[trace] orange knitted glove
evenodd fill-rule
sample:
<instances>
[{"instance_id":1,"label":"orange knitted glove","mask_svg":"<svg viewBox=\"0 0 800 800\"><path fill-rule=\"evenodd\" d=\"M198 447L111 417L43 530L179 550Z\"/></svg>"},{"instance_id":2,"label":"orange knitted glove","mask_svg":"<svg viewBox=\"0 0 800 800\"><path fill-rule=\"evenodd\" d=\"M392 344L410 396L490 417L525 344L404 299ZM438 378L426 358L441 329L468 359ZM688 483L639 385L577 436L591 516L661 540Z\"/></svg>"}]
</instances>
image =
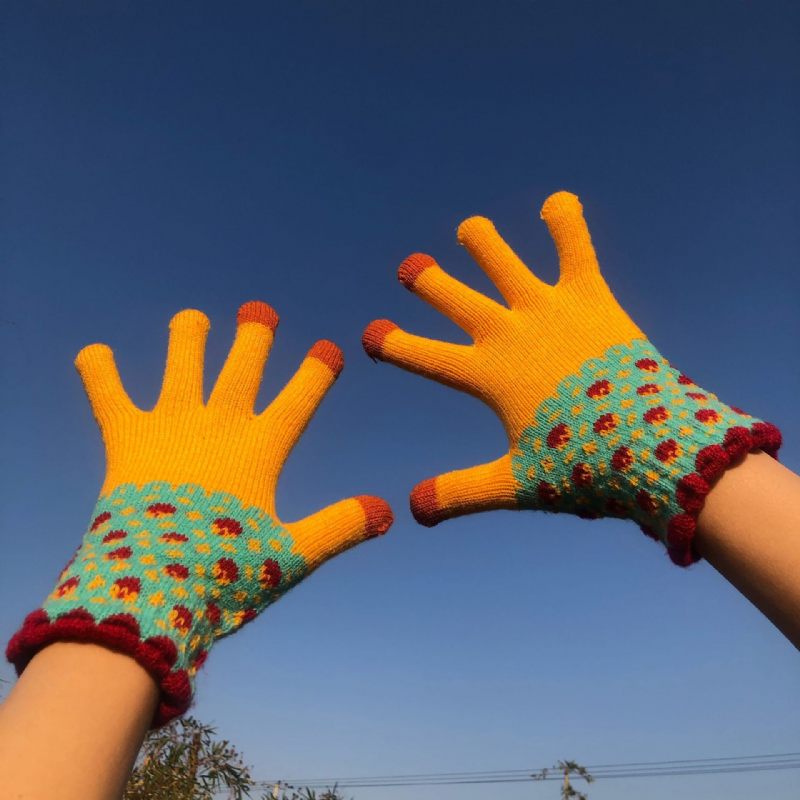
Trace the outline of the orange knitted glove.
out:
<instances>
[{"instance_id":1,"label":"orange knitted glove","mask_svg":"<svg viewBox=\"0 0 800 800\"><path fill-rule=\"evenodd\" d=\"M136 408L123 389L110 348L96 343L83 349L75 359L106 444L107 473L88 533L43 606L29 615L8 646L7 655L20 673L39 649L54 641L94 642L129 655L150 672L162 690L154 724L159 726L185 711L191 702L193 678L216 640L238 630L326 560L365 539L385 532L392 523L391 509L379 498L364 496L343 500L297 522L282 524L275 510L275 490L284 462L344 364L337 345L319 340L288 384L264 412L254 413L254 405L279 317L266 303L250 302L240 308L235 342L207 403L203 399L204 348L210 321L200 311L184 310L172 319L166 368L160 398L151 412Z\"/></svg>"},{"instance_id":2,"label":"orange knitted glove","mask_svg":"<svg viewBox=\"0 0 800 800\"><path fill-rule=\"evenodd\" d=\"M473 217L460 224L458 238L498 288L509 307L501 305L447 275L429 255L413 254L399 268L399 280L470 334L475 343L464 346L412 336L385 319L370 323L362 339L368 354L472 394L487 403L500 417L508 436L509 452L493 462L422 481L411 493L411 509L417 521L430 526L450 517L482 510L532 508L573 513L584 517L613 516L635 519L649 535L664 541L674 562L685 565L698 558L691 545L697 517L710 487L723 470L750 450L760 448L774 455L781 442L777 429L723 403L671 367L616 301L602 277L577 196L561 191L546 199L541 212L558 249L561 273L557 286L546 285L528 270L485 217Z\"/></svg>"}]
</instances>

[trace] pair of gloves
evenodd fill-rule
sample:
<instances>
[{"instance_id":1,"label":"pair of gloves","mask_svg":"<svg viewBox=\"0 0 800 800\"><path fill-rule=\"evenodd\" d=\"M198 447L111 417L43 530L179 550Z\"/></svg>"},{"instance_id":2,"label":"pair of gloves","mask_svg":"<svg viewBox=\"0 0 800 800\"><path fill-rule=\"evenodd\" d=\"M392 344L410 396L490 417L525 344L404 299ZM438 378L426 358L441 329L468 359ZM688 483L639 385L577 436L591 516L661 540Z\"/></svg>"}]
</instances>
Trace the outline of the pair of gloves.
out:
<instances>
[{"instance_id":1,"label":"pair of gloves","mask_svg":"<svg viewBox=\"0 0 800 800\"><path fill-rule=\"evenodd\" d=\"M266 303L252 302L240 307L235 341L207 403L203 396L203 361L209 321L200 311L184 310L172 318L166 367L160 397L152 411L140 411L127 396L108 346L96 344L83 349L75 359L106 445L107 473L89 529L43 606L29 615L8 645L7 654L19 673L41 648L55 641L93 642L129 654L160 684L160 700L153 724L158 727L186 711L191 702L194 677L215 641L238 630L326 560L361 541L385 533L393 521L390 507L378 497L362 496L344 500L297 522L282 523L275 510L275 488L284 462L344 364L339 348L329 341L316 342L290 382L264 412L253 408L279 317ZM561 274L556 286L541 282L518 258L487 219L473 216L458 227L458 238L497 287L507 304L498 303L449 276L429 255L413 254L399 267L399 280L462 328L474 339L468 346L415 337L385 319L369 324L362 339L367 354L480 397L500 416L508 436L509 452L492 462L425 480L411 492L411 509L418 522L429 526L456 515L493 509L540 509L592 518L610 516L635 520L648 535L663 542L672 561L684 567L698 558L692 544L698 514L717 477L749 451L760 449L774 456L781 443L778 429L720 401L668 364L617 302L602 277L577 196L562 191L546 199L541 212L558 250Z\"/></svg>"}]
</instances>

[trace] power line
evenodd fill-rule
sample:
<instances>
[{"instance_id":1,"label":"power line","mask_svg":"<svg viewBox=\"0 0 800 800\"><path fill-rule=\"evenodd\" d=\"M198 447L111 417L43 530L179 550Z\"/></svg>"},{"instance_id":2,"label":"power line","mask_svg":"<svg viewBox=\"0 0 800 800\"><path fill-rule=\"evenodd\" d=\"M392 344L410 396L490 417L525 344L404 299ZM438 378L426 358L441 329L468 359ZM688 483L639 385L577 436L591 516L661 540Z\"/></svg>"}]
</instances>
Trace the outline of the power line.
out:
<instances>
[{"instance_id":1,"label":"power line","mask_svg":"<svg viewBox=\"0 0 800 800\"><path fill-rule=\"evenodd\" d=\"M622 779L676 776L706 775L800 769L800 752L694 759L636 762L588 765L587 770L597 779ZM542 780L563 780L558 771L552 771L543 778L533 778L544 769L491 770L475 772L425 773L328 778L294 779L287 781L265 781L263 785L270 786L280 783L284 785L314 788L324 788L336 785L342 788L373 788L384 787L495 784L530 782Z\"/></svg>"},{"instance_id":2,"label":"power line","mask_svg":"<svg viewBox=\"0 0 800 800\"><path fill-rule=\"evenodd\" d=\"M609 764L597 764L591 765L587 768L598 771L606 768L616 769L624 767L654 767L678 764L702 764L716 762L738 762L754 760L800 758L800 752L785 753L705 758L630 762L624 762ZM528 769L514 770L508 768L501 770L493 770L426 773L396 774L358 778L346 777L341 780L360 780L364 779L375 780L401 778L418 778L487 775L502 775L515 772L527 775L532 771ZM318 778L308 780L324 780Z\"/></svg>"},{"instance_id":3,"label":"power line","mask_svg":"<svg viewBox=\"0 0 800 800\"><path fill-rule=\"evenodd\" d=\"M777 754L763 754L748 756L735 756L710 758L628 762L589 765L588 768L597 772L607 769L617 770L621 768L660 767L671 765L705 765L720 762L731 762L759 761L775 759L795 759L800 757L800 753L781 753ZM340 778L340 780L373 780L404 779L490 776L516 774L527 776L533 771L529 769L514 770L506 769L504 770L488 770L473 772L416 773L408 774L377 775L354 778L352 776ZM326 779L320 778L306 779L316 782Z\"/></svg>"}]
</instances>

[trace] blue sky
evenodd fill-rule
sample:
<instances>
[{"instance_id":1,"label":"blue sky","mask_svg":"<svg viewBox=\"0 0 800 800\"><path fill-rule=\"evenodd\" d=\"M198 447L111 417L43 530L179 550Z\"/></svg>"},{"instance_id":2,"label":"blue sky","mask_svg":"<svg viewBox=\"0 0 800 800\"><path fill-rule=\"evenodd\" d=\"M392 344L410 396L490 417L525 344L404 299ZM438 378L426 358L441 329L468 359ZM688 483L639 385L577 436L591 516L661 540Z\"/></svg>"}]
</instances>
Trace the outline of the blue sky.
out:
<instances>
[{"instance_id":1,"label":"blue sky","mask_svg":"<svg viewBox=\"0 0 800 800\"><path fill-rule=\"evenodd\" d=\"M410 252L423 249L476 288L494 292L454 239L457 222L474 213L489 215L538 274L555 279L555 254L537 209L548 194L563 187L581 196L607 279L622 303L667 356L703 386L783 428L783 462L798 470L798 178L798 8L783 2L505 2L496 3L13 3L5 6L2 155L3 276L2 491L1 634L4 639L43 597L84 530L103 476L102 446L71 361L82 345L97 340L111 343L130 394L145 407L157 398L170 315L184 306L202 308L212 319L207 378L213 380L231 340L237 305L252 298L269 301L283 318L265 379L264 402L282 386L315 338L330 337L344 348L346 369L287 466L278 495L280 515L290 521L349 494L376 493L393 503L397 520L390 534L328 564L246 630L216 648L200 681L196 713L238 744L260 776L321 776L535 767L566 757L593 764L800 750L798 652L706 564L680 571L631 524L501 512L420 528L407 511L407 492L422 477L491 459L505 448L501 424L473 399L366 358L358 344L364 324L384 315L421 334L461 341L461 333L396 283L395 266ZM800 774L788 772L595 783L591 799L797 797ZM554 797L554 784L496 787L493 798ZM414 800L486 797L485 788L416 790ZM357 800L407 797L404 789L357 791Z\"/></svg>"}]
</instances>

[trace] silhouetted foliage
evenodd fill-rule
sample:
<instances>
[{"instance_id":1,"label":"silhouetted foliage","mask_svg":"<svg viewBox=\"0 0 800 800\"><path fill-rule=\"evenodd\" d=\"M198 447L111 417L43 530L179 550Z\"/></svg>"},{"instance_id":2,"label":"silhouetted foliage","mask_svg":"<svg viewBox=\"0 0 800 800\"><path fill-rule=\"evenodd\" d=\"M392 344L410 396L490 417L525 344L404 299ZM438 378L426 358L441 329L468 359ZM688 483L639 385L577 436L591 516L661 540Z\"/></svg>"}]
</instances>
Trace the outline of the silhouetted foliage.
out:
<instances>
[{"instance_id":1,"label":"silhouetted foliage","mask_svg":"<svg viewBox=\"0 0 800 800\"><path fill-rule=\"evenodd\" d=\"M588 800L588 794L577 790L571 785L570 776L574 774L589 783L594 781L593 777L586 768L574 761L570 760L558 761L553 767L544 769L540 772L531 776L535 780L543 780L548 777L550 772L558 772L563 775L563 781L561 787L561 796L562 800Z\"/></svg>"},{"instance_id":2,"label":"silhouetted foliage","mask_svg":"<svg viewBox=\"0 0 800 800\"><path fill-rule=\"evenodd\" d=\"M237 749L226 740L216 740L215 729L187 716L149 734L146 739L124 794L124 800L217 800L220 796L236 800L246 800L256 784Z\"/></svg>"},{"instance_id":3,"label":"silhouetted foliage","mask_svg":"<svg viewBox=\"0 0 800 800\"><path fill-rule=\"evenodd\" d=\"M345 800L336 791L336 787L319 794L309 789L279 784L271 792L263 793L263 788L253 777L236 747L226 740L217 740L215 729L191 717L185 717L149 734L144 743L124 793L122 800L245 800L254 797L253 793L260 788L262 800Z\"/></svg>"}]
</instances>

